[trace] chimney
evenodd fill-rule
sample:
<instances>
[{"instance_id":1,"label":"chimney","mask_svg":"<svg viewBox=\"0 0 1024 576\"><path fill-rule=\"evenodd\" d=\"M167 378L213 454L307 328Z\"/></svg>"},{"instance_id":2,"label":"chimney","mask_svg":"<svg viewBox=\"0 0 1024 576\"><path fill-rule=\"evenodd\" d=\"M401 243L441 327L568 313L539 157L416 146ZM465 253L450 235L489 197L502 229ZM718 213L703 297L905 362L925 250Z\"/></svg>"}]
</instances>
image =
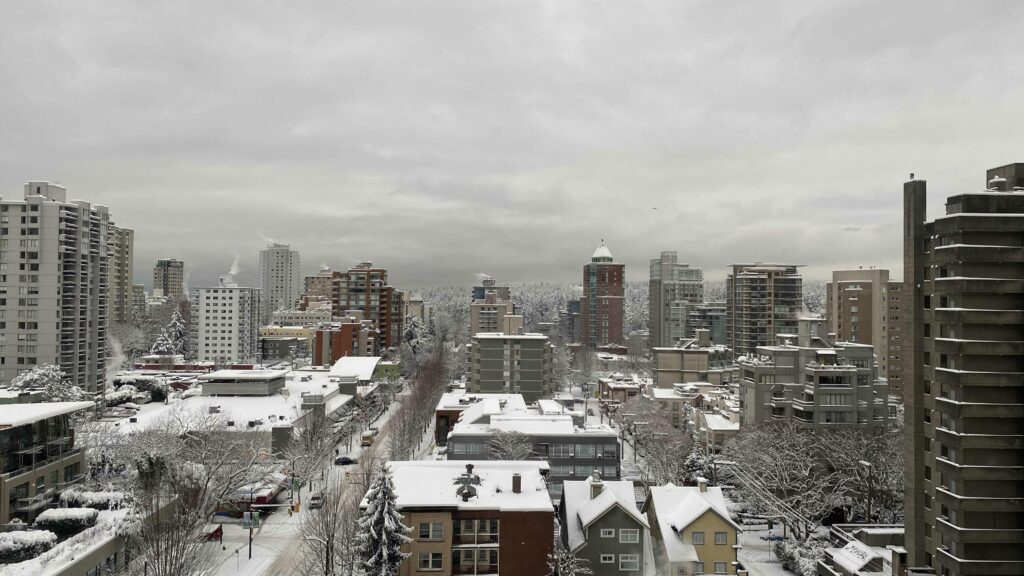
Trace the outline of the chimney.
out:
<instances>
[{"instance_id":1,"label":"chimney","mask_svg":"<svg viewBox=\"0 0 1024 576\"><path fill-rule=\"evenodd\" d=\"M596 498L602 493L603 489L603 482L601 481L600 472L596 470L594 470L591 477L589 482L590 486L590 499Z\"/></svg>"},{"instance_id":2,"label":"chimney","mask_svg":"<svg viewBox=\"0 0 1024 576\"><path fill-rule=\"evenodd\" d=\"M522 479L520 473L514 473L512 477L512 493L518 494L522 492Z\"/></svg>"},{"instance_id":3,"label":"chimney","mask_svg":"<svg viewBox=\"0 0 1024 576\"><path fill-rule=\"evenodd\" d=\"M466 463L466 468L467 474L472 475L474 467L475 466L471 463Z\"/></svg>"},{"instance_id":4,"label":"chimney","mask_svg":"<svg viewBox=\"0 0 1024 576\"><path fill-rule=\"evenodd\" d=\"M705 329L696 329L696 335L699 347L704 348L710 346L710 334L709 330Z\"/></svg>"},{"instance_id":5,"label":"chimney","mask_svg":"<svg viewBox=\"0 0 1024 576\"><path fill-rule=\"evenodd\" d=\"M707 481L706 479L702 477L698 477L697 480L699 492L703 493L707 492Z\"/></svg>"}]
</instances>

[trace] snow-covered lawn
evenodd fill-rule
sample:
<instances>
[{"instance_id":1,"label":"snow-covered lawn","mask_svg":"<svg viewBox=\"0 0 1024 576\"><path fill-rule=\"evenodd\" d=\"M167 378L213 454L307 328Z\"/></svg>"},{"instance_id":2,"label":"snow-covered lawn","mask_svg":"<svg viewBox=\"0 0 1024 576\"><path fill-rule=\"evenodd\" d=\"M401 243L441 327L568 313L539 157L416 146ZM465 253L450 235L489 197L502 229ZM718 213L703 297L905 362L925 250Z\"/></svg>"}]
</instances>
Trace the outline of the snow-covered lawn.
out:
<instances>
[{"instance_id":1,"label":"snow-covered lawn","mask_svg":"<svg viewBox=\"0 0 1024 576\"><path fill-rule=\"evenodd\" d=\"M782 566L779 560L770 549L770 542L760 538L769 534L779 536L782 532L781 525L770 532L766 530L746 530L739 535L739 542L742 547L738 554L739 559L748 570L752 576L796 576L794 572L786 571Z\"/></svg>"}]
</instances>

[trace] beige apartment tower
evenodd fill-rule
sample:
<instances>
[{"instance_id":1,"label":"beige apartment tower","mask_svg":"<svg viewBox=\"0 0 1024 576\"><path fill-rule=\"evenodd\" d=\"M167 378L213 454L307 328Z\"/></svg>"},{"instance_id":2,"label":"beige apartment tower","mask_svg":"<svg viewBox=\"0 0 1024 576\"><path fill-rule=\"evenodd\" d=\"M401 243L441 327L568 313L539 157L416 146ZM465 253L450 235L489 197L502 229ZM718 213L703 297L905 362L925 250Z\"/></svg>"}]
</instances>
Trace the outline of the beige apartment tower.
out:
<instances>
[{"instance_id":1,"label":"beige apartment tower","mask_svg":"<svg viewBox=\"0 0 1024 576\"><path fill-rule=\"evenodd\" d=\"M0 382L9 383L20 373L42 364L57 364L71 383L89 392L101 391L105 387L106 351L108 320L109 213L106 207L68 198L65 187L47 182L30 182L25 185L24 200L12 201L0 198L0 274L6 294L0 294Z\"/></svg>"},{"instance_id":2,"label":"beige apartment tower","mask_svg":"<svg viewBox=\"0 0 1024 576\"><path fill-rule=\"evenodd\" d=\"M179 299L184 297L184 262L174 259L162 259L157 261L153 271L153 296L160 296L169 297L173 299Z\"/></svg>"},{"instance_id":3,"label":"beige apartment tower","mask_svg":"<svg viewBox=\"0 0 1024 576\"><path fill-rule=\"evenodd\" d=\"M729 347L738 355L753 353L757 347L774 344L777 334L796 334L797 321L802 312L802 278L798 271L799 265L756 264L734 264L726 282L726 329Z\"/></svg>"},{"instance_id":4,"label":"beige apartment tower","mask_svg":"<svg viewBox=\"0 0 1024 576\"><path fill-rule=\"evenodd\" d=\"M898 393L902 366L897 354L890 354L890 342L900 332L895 328L900 316L899 301L901 283L889 281L889 270L873 268L834 271L826 290L826 317L828 321L828 330L840 341L868 344L874 346L879 375L886 378L893 393Z\"/></svg>"},{"instance_id":5,"label":"beige apartment tower","mask_svg":"<svg viewBox=\"0 0 1024 576\"><path fill-rule=\"evenodd\" d=\"M1024 574L1024 188L1013 189L1019 175L1024 176L1024 163L990 170L988 189L948 196L944 215L926 222L926 181L912 179L904 184L904 339L906 539L909 566L931 567L937 575Z\"/></svg>"},{"instance_id":6,"label":"beige apartment tower","mask_svg":"<svg viewBox=\"0 0 1024 576\"><path fill-rule=\"evenodd\" d=\"M129 322L133 316L133 267L134 245L134 230L120 227L110 223L108 236L110 261L108 274L109 288L108 311L110 322L124 323Z\"/></svg>"},{"instance_id":7,"label":"beige apartment tower","mask_svg":"<svg viewBox=\"0 0 1024 576\"><path fill-rule=\"evenodd\" d=\"M688 321L691 306L700 305L703 301L703 273L700 269L690 268L688 264L679 264L676 251L662 251L659 258L650 260L649 299L649 327L648 344L651 348L672 346L692 333L692 328Z\"/></svg>"}]
</instances>

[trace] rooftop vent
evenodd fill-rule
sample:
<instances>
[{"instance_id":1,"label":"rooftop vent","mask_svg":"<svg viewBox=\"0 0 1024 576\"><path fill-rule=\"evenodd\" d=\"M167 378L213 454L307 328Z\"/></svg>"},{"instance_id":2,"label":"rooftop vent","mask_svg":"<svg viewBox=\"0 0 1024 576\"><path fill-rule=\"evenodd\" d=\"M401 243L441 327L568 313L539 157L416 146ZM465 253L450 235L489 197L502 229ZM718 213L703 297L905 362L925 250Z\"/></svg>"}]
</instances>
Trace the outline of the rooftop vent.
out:
<instances>
[{"instance_id":1,"label":"rooftop vent","mask_svg":"<svg viewBox=\"0 0 1024 576\"><path fill-rule=\"evenodd\" d=\"M1008 191L1007 183L1006 179L1000 176L994 176L988 183L988 189L991 191L999 191L1004 192Z\"/></svg>"}]
</instances>

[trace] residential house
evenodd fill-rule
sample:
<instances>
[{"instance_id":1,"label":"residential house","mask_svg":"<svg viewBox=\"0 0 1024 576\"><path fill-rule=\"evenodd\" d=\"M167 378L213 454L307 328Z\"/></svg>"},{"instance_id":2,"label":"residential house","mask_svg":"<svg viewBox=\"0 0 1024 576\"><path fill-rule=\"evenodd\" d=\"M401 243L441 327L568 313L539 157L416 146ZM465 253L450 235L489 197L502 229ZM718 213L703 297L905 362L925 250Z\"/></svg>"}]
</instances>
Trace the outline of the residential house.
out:
<instances>
[{"instance_id":1,"label":"residential house","mask_svg":"<svg viewBox=\"0 0 1024 576\"><path fill-rule=\"evenodd\" d=\"M649 574L647 565L654 557L644 550L650 547L649 522L637 506L633 483L629 481L602 481L600 471L594 471L587 480L564 481L559 514L561 544L580 558L587 560L595 576L607 576L627 574Z\"/></svg>"},{"instance_id":2,"label":"residential house","mask_svg":"<svg viewBox=\"0 0 1024 576\"><path fill-rule=\"evenodd\" d=\"M691 576L701 574L736 574L739 526L730 518L721 487L708 487L705 479L699 479L697 487L677 486L671 483L664 486L652 486L643 508L651 527L657 573L666 576Z\"/></svg>"}]
</instances>

